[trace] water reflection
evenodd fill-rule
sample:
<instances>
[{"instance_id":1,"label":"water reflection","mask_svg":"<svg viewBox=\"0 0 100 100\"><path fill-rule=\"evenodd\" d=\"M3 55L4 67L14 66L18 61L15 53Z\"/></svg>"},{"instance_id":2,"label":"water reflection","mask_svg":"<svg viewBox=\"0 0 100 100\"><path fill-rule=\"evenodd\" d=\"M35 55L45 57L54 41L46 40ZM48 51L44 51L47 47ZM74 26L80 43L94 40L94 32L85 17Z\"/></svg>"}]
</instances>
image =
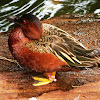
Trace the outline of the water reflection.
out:
<instances>
[{"instance_id":1,"label":"water reflection","mask_svg":"<svg viewBox=\"0 0 100 100\"><path fill-rule=\"evenodd\" d=\"M0 3L0 32L2 32L7 31L10 26L14 24L12 23L10 23L6 20L7 16L11 15L15 15L19 16L25 13L29 13L28 12L32 13L38 17L39 17L40 20L44 19L48 19L54 16L57 16L62 14L75 13L81 13L79 12L86 14L84 13L88 13L92 12L92 14L97 8L97 2L98 4L99 0L93 0L95 1L91 0L23 0L25 1L21 0L2 0ZM95 5L96 3L96 7L94 8L91 7ZM92 8L92 11L91 10Z\"/></svg>"},{"instance_id":2,"label":"water reflection","mask_svg":"<svg viewBox=\"0 0 100 100\"><path fill-rule=\"evenodd\" d=\"M70 5L74 7L74 9L73 13L80 12L80 11L84 13L85 15L87 13L87 9L86 11L88 4L93 3L94 5L95 1L91 0L88 0L84 1L78 2L74 4L74 3Z\"/></svg>"},{"instance_id":3,"label":"water reflection","mask_svg":"<svg viewBox=\"0 0 100 100\"><path fill-rule=\"evenodd\" d=\"M59 3L55 3L50 0L46 1L43 1L41 4L41 6L43 2L43 6L39 8L35 13L34 11L35 16L36 14L38 18L39 17L41 19L45 17L45 16L49 16L47 17L48 19L54 16L56 12L60 10L63 6L63 4ZM32 10L33 10L33 9L32 8Z\"/></svg>"}]
</instances>

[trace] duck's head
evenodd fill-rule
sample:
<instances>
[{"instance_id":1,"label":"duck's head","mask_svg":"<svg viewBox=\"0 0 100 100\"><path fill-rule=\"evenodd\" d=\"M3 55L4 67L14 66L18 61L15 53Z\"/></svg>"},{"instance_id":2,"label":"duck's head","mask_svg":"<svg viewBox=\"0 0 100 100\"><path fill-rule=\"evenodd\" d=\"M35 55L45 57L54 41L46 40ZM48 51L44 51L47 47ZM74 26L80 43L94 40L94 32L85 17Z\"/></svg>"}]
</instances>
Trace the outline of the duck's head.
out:
<instances>
[{"instance_id":1,"label":"duck's head","mask_svg":"<svg viewBox=\"0 0 100 100\"><path fill-rule=\"evenodd\" d=\"M18 18L19 17L14 16L10 16L7 18L8 20L13 22L19 25L21 28L26 37L27 37L31 39L40 39L43 35L43 29L42 24L41 24L39 19L35 16L29 13L30 14L25 14Z\"/></svg>"}]
</instances>

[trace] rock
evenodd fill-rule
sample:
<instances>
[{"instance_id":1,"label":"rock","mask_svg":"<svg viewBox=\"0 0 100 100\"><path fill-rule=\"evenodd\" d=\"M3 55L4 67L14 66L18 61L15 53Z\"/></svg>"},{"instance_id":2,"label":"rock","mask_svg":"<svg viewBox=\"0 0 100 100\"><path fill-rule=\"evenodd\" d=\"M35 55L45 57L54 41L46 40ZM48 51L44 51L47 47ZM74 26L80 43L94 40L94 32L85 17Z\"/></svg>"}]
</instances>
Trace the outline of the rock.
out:
<instances>
[{"instance_id":1,"label":"rock","mask_svg":"<svg viewBox=\"0 0 100 100\"><path fill-rule=\"evenodd\" d=\"M37 96L37 100L100 100L100 81L96 82L94 82L92 83L86 84L77 88L73 89L69 91L62 91L60 90L54 91L47 93L44 94L38 97Z\"/></svg>"}]
</instances>

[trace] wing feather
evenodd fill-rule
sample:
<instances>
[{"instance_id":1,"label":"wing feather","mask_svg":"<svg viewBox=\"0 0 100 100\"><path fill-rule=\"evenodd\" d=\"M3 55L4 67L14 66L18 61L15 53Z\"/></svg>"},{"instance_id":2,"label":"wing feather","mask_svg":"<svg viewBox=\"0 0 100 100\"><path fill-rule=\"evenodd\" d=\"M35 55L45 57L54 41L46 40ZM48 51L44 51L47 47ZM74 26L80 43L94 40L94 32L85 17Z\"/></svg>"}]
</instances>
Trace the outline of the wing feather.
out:
<instances>
[{"instance_id":1,"label":"wing feather","mask_svg":"<svg viewBox=\"0 0 100 100\"><path fill-rule=\"evenodd\" d=\"M90 53L94 50L89 50L85 47L79 42L70 35L65 31L61 30L61 29L49 24L45 24L45 23L43 24L45 35L45 37L48 37L53 39L51 43L50 42L50 46L53 52L52 53L56 55L56 56L64 61L65 61L70 65L78 67L90 67L94 66L95 63L95 65L99 62L100 64L100 58L99 60L94 57L89 56L89 52Z\"/></svg>"}]
</instances>

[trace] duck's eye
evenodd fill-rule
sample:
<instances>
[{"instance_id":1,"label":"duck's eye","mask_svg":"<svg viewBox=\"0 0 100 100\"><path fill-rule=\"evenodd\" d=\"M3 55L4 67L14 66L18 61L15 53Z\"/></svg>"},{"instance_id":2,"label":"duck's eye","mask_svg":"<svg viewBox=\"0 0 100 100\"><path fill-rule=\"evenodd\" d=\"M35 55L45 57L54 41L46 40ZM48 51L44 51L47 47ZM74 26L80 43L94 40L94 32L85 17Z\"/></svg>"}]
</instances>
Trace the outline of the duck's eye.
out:
<instances>
[{"instance_id":1,"label":"duck's eye","mask_svg":"<svg viewBox=\"0 0 100 100\"><path fill-rule=\"evenodd\" d=\"M26 24L26 22L27 21L23 20L23 24Z\"/></svg>"}]
</instances>

